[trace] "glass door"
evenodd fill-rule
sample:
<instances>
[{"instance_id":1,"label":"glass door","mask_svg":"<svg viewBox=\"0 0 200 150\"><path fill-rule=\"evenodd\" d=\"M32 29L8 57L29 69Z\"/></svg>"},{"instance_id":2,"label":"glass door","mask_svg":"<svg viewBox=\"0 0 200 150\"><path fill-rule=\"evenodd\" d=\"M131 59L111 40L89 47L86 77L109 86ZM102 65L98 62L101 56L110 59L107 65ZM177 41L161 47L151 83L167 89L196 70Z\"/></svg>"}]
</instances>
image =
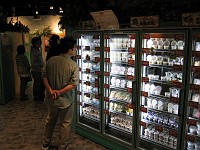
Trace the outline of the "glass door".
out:
<instances>
[{"instance_id":1,"label":"glass door","mask_svg":"<svg viewBox=\"0 0 200 150\"><path fill-rule=\"evenodd\" d=\"M78 125L83 125L90 128L100 131L101 124L100 120L101 116L101 110L100 89L100 50L101 36L100 32L91 32L87 31L89 32L78 32L76 33L77 45L78 50L77 53L77 62L79 66L79 73L80 79L79 84L77 88L77 119Z\"/></svg>"},{"instance_id":2,"label":"glass door","mask_svg":"<svg viewBox=\"0 0 200 150\"><path fill-rule=\"evenodd\" d=\"M141 90L140 97L140 105L139 114L140 118L139 133L140 137L139 146L148 150L156 148L159 149L179 149L180 143L182 117L183 105L183 101L184 99L182 95L184 90L184 77L185 79L184 71L185 67L186 34L185 32L181 32L176 31L170 32L160 32L155 33L147 32L142 33L141 38L142 36L141 45L142 43L141 54L142 61L141 66L141 79L140 86Z\"/></svg>"},{"instance_id":3,"label":"glass door","mask_svg":"<svg viewBox=\"0 0 200 150\"><path fill-rule=\"evenodd\" d=\"M136 42L137 33L129 33L121 32L119 33L105 33L104 38L104 97L104 122L103 126L105 135L109 136L115 139L128 143L129 145L133 143L132 138L134 128L133 125L134 108L134 104L135 98L134 100L135 89L133 89L135 86L135 60L136 46L135 48Z\"/></svg>"},{"instance_id":4,"label":"glass door","mask_svg":"<svg viewBox=\"0 0 200 150\"><path fill-rule=\"evenodd\" d=\"M200 150L200 103L200 31L196 32L193 32L191 38L191 46L190 44L191 49L188 60L190 67L189 66L190 71L188 72L189 78L189 83L188 85L189 89L187 95L188 99L187 110L186 131L185 129L186 136L184 139L185 143L184 144L184 149L191 150Z\"/></svg>"}]
</instances>

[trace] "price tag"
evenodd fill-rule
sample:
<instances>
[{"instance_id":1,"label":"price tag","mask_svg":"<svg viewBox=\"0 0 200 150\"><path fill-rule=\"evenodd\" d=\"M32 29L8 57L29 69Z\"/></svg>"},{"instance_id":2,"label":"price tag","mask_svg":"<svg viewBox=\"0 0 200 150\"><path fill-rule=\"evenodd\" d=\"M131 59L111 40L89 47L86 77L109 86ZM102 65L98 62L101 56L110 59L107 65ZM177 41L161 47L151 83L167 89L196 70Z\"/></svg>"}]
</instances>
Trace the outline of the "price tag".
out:
<instances>
[{"instance_id":1,"label":"price tag","mask_svg":"<svg viewBox=\"0 0 200 150\"><path fill-rule=\"evenodd\" d=\"M95 83L95 87L99 87L99 83L97 83L99 82Z\"/></svg>"},{"instance_id":2,"label":"price tag","mask_svg":"<svg viewBox=\"0 0 200 150\"><path fill-rule=\"evenodd\" d=\"M150 39L150 34L143 34L143 39Z\"/></svg>"},{"instance_id":3,"label":"price tag","mask_svg":"<svg viewBox=\"0 0 200 150\"><path fill-rule=\"evenodd\" d=\"M109 102L110 101L108 97L104 97L104 101Z\"/></svg>"},{"instance_id":4,"label":"price tag","mask_svg":"<svg viewBox=\"0 0 200 150\"><path fill-rule=\"evenodd\" d=\"M96 62L100 62L100 58L99 57L95 57L94 61Z\"/></svg>"},{"instance_id":5,"label":"price tag","mask_svg":"<svg viewBox=\"0 0 200 150\"><path fill-rule=\"evenodd\" d=\"M77 55L76 57L77 59L81 59L81 55Z\"/></svg>"},{"instance_id":6,"label":"price tag","mask_svg":"<svg viewBox=\"0 0 200 150\"><path fill-rule=\"evenodd\" d=\"M148 97L148 92L141 91L141 96Z\"/></svg>"},{"instance_id":7,"label":"price tag","mask_svg":"<svg viewBox=\"0 0 200 150\"><path fill-rule=\"evenodd\" d=\"M100 96L96 94L95 93L95 97L96 99L100 99Z\"/></svg>"},{"instance_id":8,"label":"price tag","mask_svg":"<svg viewBox=\"0 0 200 150\"><path fill-rule=\"evenodd\" d=\"M147 123L146 123L142 121L140 121L140 125L146 127L147 127Z\"/></svg>"},{"instance_id":9,"label":"price tag","mask_svg":"<svg viewBox=\"0 0 200 150\"><path fill-rule=\"evenodd\" d=\"M82 71L81 67L80 69L79 67L79 71Z\"/></svg>"},{"instance_id":10,"label":"price tag","mask_svg":"<svg viewBox=\"0 0 200 150\"><path fill-rule=\"evenodd\" d=\"M200 51L192 51L192 56L195 57L200 57Z\"/></svg>"},{"instance_id":11,"label":"price tag","mask_svg":"<svg viewBox=\"0 0 200 150\"><path fill-rule=\"evenodd\" d=\"M133 66L135 61L133 60L128 60L128 65L129 65Z\"/></svg>"},{"instance_id":12,"label":"price tag","mask_svg":"<svg viewBox=\"0 0 200 150\"><path fill-rule=\"evenodd\" d=\"M132 93L133 92L132 88L127 88L127 92Z\"/></svg>"},{"instance_id":13,"label":"price tag","mask_svg":"<svg viewBox=\"0 0 200 150\"><path fill-rule=\"evenodd\" d=\"M77 46L77 50L81 50L81 46Z\"/></svg>"},{"instance_id":14,"label":"price tag","mask_svg":"<svg viewBox=\"0 0 200 150\"><path fill-rule=\"evenodd\" d=\"M85 50L90 50L90 46L85 46Z\"/></svg>"},{"instance_id":15,"label":"price tag","mask_svg":"<svg viewBox=\"0 0 200 150\"><path fill-rule=\"evenodd\" d=\"M130 48L129 46L128 51L129 54L135 53L135 48Z\"/></svg>"},{"instance_id":16,"label":"price tag","mask_svg":"<svg viewBox=\"0 0 200 150\"><path fill-rule=\"evenodd\" d=\"M105 84L104 87L107 89L110 87L109 84Z\"/></svg>"},{"instance_id":17,"label":"price tag","mask_svg":"<svg viewBox=\"0 0 200 150\"><path fill-rule=\"evenodd\" d=\"M173 69L178 71L182 71L182 65L175 65L174 64Z\"/></svg>"},{"instance_id":18,"label":"price tag","mask_svg":"<svg viewBox=\"0 0 200 150\"><path fill-rule=\"evenodd\" d=\"M178 88L182 88L182 83L177 81L171 81L172 85Z\"/></svg>"},{"instance_id":19,"label":"price tag","mask_svg":"<svg viewBox=\"0 0 200 150\"><path fill-rule=\"evenodd\" d=\"M175 37L176 40L184 40L184 35L182 34L176 34Z\"/></svg>"},{"instance_id":20,"label":"price tag","mask_svg":"<svg viewBox=\"0 0 200 150\"><path fill-rule=\"evenodd\" d=\"M77 90L77 95L82 95L82 92L78 91Z\"/></svg>"},{"instance_id":21,"label":"price tag","mask_svg":"<svg viewBox=\"0 0 200 150\"><path fill-rule=\"evenodd\" d=\"M94 34L93 39L99 39L100 36L99 35L95 35Z\"/></svg>"},{"instance_id":22,"label":"price tag","mask_svg":"<svg viewBox=\"0 0 200 150\"><path fill-rule=\"evenodd\" d=\"M131 39L135 39L136 35L134 34L129 34L129 38Z\"/></svg>"},{"instance_id":23,"label":"price tag","mask_svg":"<svg viewBox=\"0 0 200 150\"><path fill-rule=\"evenodd\" d=\"M106 52L110 52L110 47L105 47L104 50Z\"/></svg>"},{"instance_id":24,"label":"price tag","mask_svg":"<svg viewBox=\"0 0 200 150\"><path fill-rule=\"evenodd\" d=\"M95 71L95 75L100 75L100 71Z\"/></svg>"},{"instance_id":25,"label":"price tag","mask_svg":"<svg viewBox=\"0 0 200 150\"><path fill-rule=\"evenodd\" d=\"M105 71L104 76L110 76L110 72L106 72Z\"/></svg>"},{"instance_id":26,"label":"price tag","mask_svg":"<svg viewBox=\"0 0 200 150\"><path fill-rule=\"evenodd\" d=\"M100 51L100 47L95 47L95 51L99 52Z\"/></svg>"},{"instance_id":27,"label":"price tag","mask_svg":"<svg viewBox=\"0 0 200 150\"><path fill-rule=\"evenodd\" d=\"M104 110L104 113L108 115L109 113L109 111L108 110Z\"/></svg>"},{"instance_id":28,"label":"price tag","mask_svg":"<svg viewBox=\"0 0 200 150\"><path fill-rule=\"evenodd\" d=\"M161 126L155 126L155 130L160 131L158 132L163 132L163 127Z\"/></svg>"},{"instance_id":29,"label":"price tag","mask_svg":"<svg viewBox=\"0 0 200 150\"><path fill-rule=\"evenodd\" d=\"M200 66L193 66L192 69L193 72L199 72L200 70Z\"/></svg>"},{"instance_id":30,"label":"price tag","mask_svg":"<svg viewBox=\"0 0 200 150\"><path fill-rule=\"evenodd\" d=\"M188 141L195 142L196 141L196 137L192 135L186 135L186 140Z\"/></svg>"},{"instance_id":31,"label":"price tag","mask_svg":"<svg viewBox=\"0 0 200 150\"><path fill-rule=\"evenodd\" d=\"M188 125L196 126L197 125L197 121L192 119L188 119L187 122Z\"/></svg>"},{"instance_id":32,"label":"price tag","mask_svg":"<svg viewBox=\"0 0 200 150\"><path fill-rule=\"evenodd\" d=\"M82 83L82 80L79 80L79 83Z\"/></svg>"},{"instance_id":33,"label":"price tag","mask_svg":"<svg viewBox=\"0 0 200 150\"><path fill-rule=\"evenodd\" d=\"M88 68L86 68L86 73L90 73L90 69Z\"/></svg>"},{"instance_id":34,"label":"price tag","mask_svg":"<svg viewBox=\"0 0 200 150\"><path fill-rule=\"evenodd\" d=\"M128 104L127 107L133 109L134 108L134 104Z\"/></svg>"},{"instance_id":35,"label":"price tag","mask_svg":"<svg viewBox=\"0 0 200 150\"><path fill-rule=\"evenodd\" d=\"M149 66L149 61L142 61L142 66Z\"/></svg>"},{"instance_id":36,"label":"price tag","mask_svg":"<svg viewBox=\"0 0 200 150\"><path fill-rule=\"evenodd\" d=\"M151 51L150 48L142 48L142 53L145 53L150 54Z\"/></svg>"},{"instance_id":37,"label":"price tag","mask_svg":"<svg viewBox=\"0 0 200 150\"><path fill-rule=\"evenodd\" d=\"M176 50L175 52L175 56L183 56L184 55L183 50Z\"/></svg>"},{"instance_id":38,"label":"price tag","mask_svg":"<svg viewBox=\"0 0 200 150\"><path fill-rule=\"evenodd\" d=\"M134 80L134 76L130 75L127 75L127 79L130 80Z\"/></svg>"},{"instance_id":39,"label":"price tag","mask_svg":"<svg viewBox=\"0 0 200 150\"><path fill-rule=\"evenodd\" d=\"M110 39L110 34L109 36L108 34L104 36L104 39Z\"/></svg>"},{"instance_id":40,"label":"price tag","mask_svg":"<svg viewBox=\"0 0 200 150\"><path fill-rule=\"evenodd\" d=\"M198 109L199 107L199 102L189 101L189 107Z\"/></svg>"},{"instance_id":41,"label":"price tag","mask_svg":"<svg viewBox=\"0 0 200 150\"><path fill-rule=\"evenodd\" d=\"M169 130L169 135L176 137L178 137L178 132L173 130Z\"/></svg>"},{"instance_id":42,"label":"price tag","mask_svg":"<svg viewBox=\"0 0 200 150\"><path fill-rule=\"evenodd\" d=\"M141 106L140 111L143 112L147 113L147 108L146 107L142 107Z\"/></svg>"},{"instance_id":43,"label":"price tag","mask_svg":"<svg viewBox=\"0 0 200 150\"><path fill-rule=\"evenodd\" d=\"M190 84L190 88L191 90L200 91L200 85Z\"/></svg>"},{"instance_id":44,"label":"price tag","mask_svg":"<svg viewBox=\"0 0 200 150\"><path fill-rule=\"evenodd\" d=\"M170 101L174 103L179 104L179 98L175 97L170 97Z\"/></svg>"},{"instance_id":45,"label":"price tag","mask_svg":"<svg viewBox=\"0 0 200 150\"><path fill-rule=\"evenodd\" d=\"M110 58L105 58L105 60L104 58L105 62L110 63Z\"/></svg>"},{"instance_id":46,"label":"price tag","mask_svg":"<svg viewBox=\"0 0 200 150\"><path fill-rule=\"evenodd\" d=\"M142 77L142 82L149 82L149 78L145 77Z\"/></svg>"},{"instance_id":47,"label":"price tag","mask_svg":"<svg viewBox=\"0 0 200 150\"><path fill-rule=\"evenodd\" d=\"M87 81L84 83L88 86L90 86L90 82L88 81Z\"/></svg>"}]
</instances>

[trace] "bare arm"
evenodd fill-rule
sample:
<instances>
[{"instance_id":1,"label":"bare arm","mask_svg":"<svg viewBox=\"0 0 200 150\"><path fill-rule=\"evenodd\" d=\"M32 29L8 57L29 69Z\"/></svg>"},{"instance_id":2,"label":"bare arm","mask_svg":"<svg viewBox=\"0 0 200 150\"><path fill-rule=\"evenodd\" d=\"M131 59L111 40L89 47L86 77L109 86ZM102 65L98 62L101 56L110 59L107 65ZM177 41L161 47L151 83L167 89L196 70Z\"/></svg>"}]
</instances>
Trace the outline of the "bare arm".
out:
<instances>
[{"instance_id":1,"label":"bare arm","mask_svg":"<svg viewBox=\"0 0 200 150\"><path fill-rule=\"evenodd\" d=\"M43 77L43 81L46 88L50 93L51 94L53 99L57 99L55 98L57 97L55 91L54 93L54 89L53 91L52 88L50 86L46 77Z\"/></svg>"},{"instance_id":2,"label":"bare arm","mask_svg":"<svg viewBox=\"0 0 200 150\"><path fill-rule=\"evenodd\" d=\"M68 85L66 86L62 89L58 90L54 90L54 92L55 92L57 97L61 96L60 95L65 93L75 88L77 86L75 85Z\"/></svg>"}]
</instances>

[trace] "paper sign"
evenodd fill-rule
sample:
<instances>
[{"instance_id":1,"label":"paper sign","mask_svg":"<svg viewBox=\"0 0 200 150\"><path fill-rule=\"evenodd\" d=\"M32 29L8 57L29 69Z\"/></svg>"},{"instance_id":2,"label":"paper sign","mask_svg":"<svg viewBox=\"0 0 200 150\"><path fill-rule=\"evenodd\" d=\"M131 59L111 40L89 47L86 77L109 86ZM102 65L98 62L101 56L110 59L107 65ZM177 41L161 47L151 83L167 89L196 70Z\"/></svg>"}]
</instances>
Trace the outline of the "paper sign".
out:
<instances>
[{"instance_id":1,"label":"paper sign","mask_svg":"<svg viewBox=\"0 0 200 150\"><path fill-rule=\"evenodd\" d=\"M96 27L100 29L119 29L119 23L117 18L112 10L104 10L106 11L102 11L94 12L90 13L94 19L96 24Z\"/></svg>"},{"instance_id":2,"label":"paper sign","mask_svg":"<svg viewBox=\"0 0 200 150\"><path fill-rule=\"evenodd\" d=\"M157 16L142 16L138 17L131 17L130 23L130 27L158 27L159 25L159 17Z\"/></svg>"},{"instance_id":3,"label":"paper sign","mask_svg":"<svg viewBox=\"0 0 200 150\"><path fill-rule=\"evenodd\" d=\"M182 26L200 26L200 12L196 12L198 13L183 13L182 16Z\"/></svg>"}]
</instances>

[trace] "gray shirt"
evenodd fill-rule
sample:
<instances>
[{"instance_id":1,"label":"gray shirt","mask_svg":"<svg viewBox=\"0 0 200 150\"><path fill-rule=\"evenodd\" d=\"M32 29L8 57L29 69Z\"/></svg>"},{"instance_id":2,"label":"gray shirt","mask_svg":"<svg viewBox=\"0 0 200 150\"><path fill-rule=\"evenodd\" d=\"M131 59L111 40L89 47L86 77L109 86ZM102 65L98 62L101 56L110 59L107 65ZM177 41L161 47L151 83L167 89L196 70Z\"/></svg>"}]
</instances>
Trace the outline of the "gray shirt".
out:
<instances>
[{"instance_id":1,"label":"gray shirt","mask_svg":"<svg viewBox=\"0 0 200 150\"><path fill-rule=\"evenodd\" d=\"M35 72L41 72L42 70L42 66L43 68L44 62L42 57L42 53L40 48L37 48L32 46L31 48L30 55L31 66L31 70Z\"/></svg>"},{"instance_id":2,"label":"gray shirt","mask_svg":"<svg viewBox=\"0 0 200 150\"><path fill-rule=\"evenodd\" d=\"M46 65L43 70L42 75L42 77L46 77L49 83L49 84L53 90L59 90L70 84L73 85L78 85L79 81L79 68L76 62L71 59L69 55L65 54L60 54L62 55L52 57L47 61ZM49 91L46 91L46 95L45 100L46 100L48 104L57 106L59 108L63 109L68 107L74 102L75 96L75 89L73 89L69 91L59 96L60 97L56 100L52 100Z\"/></svg>"}]
</instances>

